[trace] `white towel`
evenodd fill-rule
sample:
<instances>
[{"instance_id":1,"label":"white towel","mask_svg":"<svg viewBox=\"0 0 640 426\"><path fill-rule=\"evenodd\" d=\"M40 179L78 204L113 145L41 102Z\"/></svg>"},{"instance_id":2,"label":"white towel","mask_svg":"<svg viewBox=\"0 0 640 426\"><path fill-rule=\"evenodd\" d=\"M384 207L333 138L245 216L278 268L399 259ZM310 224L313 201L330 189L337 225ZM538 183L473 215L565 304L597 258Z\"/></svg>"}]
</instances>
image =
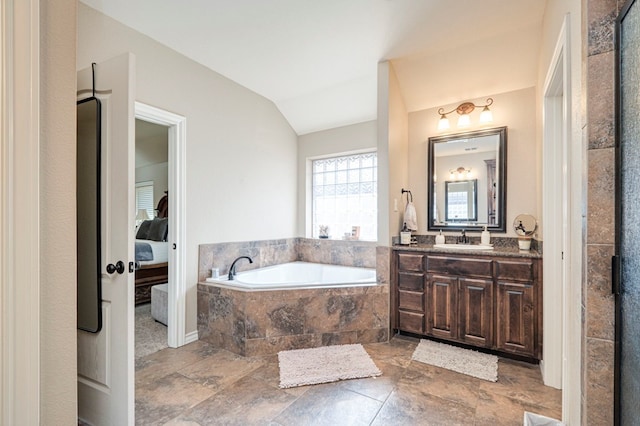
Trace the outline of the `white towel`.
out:
<instances>
[{"instance_id":1,"label":"white towel","mask_svg":"<svg viewBox=\"0 0 640 426\"><path fill-rule=\"evenodd\" d=\"M404 213L404 222L409 230L414 231L418 231L417 220L417 213L412 201L408 201Z\"/></svg>"}]
</instances>

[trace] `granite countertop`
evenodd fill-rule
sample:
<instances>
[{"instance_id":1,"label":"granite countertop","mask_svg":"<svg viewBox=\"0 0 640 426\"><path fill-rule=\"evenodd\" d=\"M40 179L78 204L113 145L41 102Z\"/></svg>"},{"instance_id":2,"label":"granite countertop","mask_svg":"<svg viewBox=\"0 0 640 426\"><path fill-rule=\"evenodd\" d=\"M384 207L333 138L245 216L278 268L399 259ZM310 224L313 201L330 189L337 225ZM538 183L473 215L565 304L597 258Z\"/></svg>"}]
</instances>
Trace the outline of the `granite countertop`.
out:
<instances>
[{"instance_id":1,"label":"granite countertop","mask_svg":"<svg viewBox=\"0 0 640 426\"><path fill-rule=\"evenodd\" d=\"M392 249L396 251L409 251L433 253L456 253L468 255L495 256L529 258L542 258L542 254L533 249L529 250L520 250L516 247L494 245L494 250L482 250L472 249L468 250L455 248L455 249L436 248L431 244L419 244L405 245L393 244Z\"/></svg>"}]
</instances>

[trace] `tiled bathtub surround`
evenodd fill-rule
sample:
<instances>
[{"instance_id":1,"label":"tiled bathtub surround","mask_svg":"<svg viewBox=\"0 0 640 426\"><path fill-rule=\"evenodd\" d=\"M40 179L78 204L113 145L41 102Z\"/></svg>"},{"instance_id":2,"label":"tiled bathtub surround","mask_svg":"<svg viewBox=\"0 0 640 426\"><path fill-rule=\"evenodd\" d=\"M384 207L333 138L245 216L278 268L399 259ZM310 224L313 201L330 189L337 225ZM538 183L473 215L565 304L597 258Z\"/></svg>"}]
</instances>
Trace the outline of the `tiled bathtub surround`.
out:
<instances>
[{"instance_id":1,"label":"tiled bathtub surround","mask_svg":"<svg viewBox=\"0 0 640 426\"><path fill-rule=\"evenodd\" d=\"M200 339L236 353L247 356L268 355L284 350L338 344L384 342L389 339L389 285L362 287L246 292L198 284L198 330Z\"/></svg>"},{"instance_id":2,"label":"tiled bathtub surround","mask_svg":"<svg viewBox=\"0 0 640 426\"><path fill-rule=\"evenodd\" d=\"M339 344L384 342L389 340L389 248L377 246L371 242L324 240L298 238L292 239L251 242L200 245L200 282L209 276L212 267L219 267L221 274L227 273L230 263L239 256L247 255L252 257L254 263L243 262L238 265L238 271L245 270L298 260L310 262L376 268L378 285L367 287L308 289L249 292L227 289L198 283L198 331L200 339L236 353L247 356L275 354L281 350Z\"/></svg>"},{"instance_id":3,"label":"tiled bathtub surround","mask_svg":"<svg viewBox=\"0 0 640 426\"><path fill-rule=\"evenodd\" d=\"M376 243L363 241L324 240L317 239L297 238L285 239L258 241L205 244L199 246L199 281L203 281L211 275L211 268L216 267L220 269L220 274L227 274L232 261L240 256L250 256L254 262L253 264L243 261L237 264L237 272L295 261L374 268L376 267Z\"/></svg>"}]
</instances>

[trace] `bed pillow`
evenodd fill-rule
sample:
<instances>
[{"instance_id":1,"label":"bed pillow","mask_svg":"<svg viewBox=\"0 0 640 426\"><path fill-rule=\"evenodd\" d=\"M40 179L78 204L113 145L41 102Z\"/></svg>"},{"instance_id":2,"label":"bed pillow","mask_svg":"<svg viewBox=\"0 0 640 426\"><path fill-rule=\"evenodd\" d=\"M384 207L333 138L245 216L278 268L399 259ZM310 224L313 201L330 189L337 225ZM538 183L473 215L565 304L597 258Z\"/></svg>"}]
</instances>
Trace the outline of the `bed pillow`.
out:
<instances>
[{"instance_id":1,"label":"bed pillow","mask_svg":"<svg viewBox=\"0 0 640 426\"><path fill-rule=\"evenodd\" d=\"M168 228L168 218L154 218L151 222L149 230L146 239L156 241L166 241Z\"/></svg>"},{"instance_id":2,"label":"bed pillow","mask_svg":"<svg viewBox=\"0 0 640 426\"><path fill-rule=\"evenodd\" d=\"M148 236L149 232L152 222L152 220L144 220L140 225L136 234L136 239L149 239Z\"/></svg>"}]
</instances>

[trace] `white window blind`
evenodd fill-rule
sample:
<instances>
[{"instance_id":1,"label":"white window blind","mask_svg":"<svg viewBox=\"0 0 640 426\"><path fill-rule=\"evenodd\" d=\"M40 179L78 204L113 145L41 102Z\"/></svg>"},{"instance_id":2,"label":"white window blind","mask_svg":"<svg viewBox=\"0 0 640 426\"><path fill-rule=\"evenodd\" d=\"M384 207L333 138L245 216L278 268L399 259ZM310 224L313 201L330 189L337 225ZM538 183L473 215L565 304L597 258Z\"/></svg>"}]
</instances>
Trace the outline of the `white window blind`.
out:
<instances>
[{"instance_id":1,"label":"white window blind","mask_svg":"<svg viewBox=\"0 0 640 426\"><path fill-rule=\"evenodd\" d=\"M139 209L145 209L150 219L155 217L154 194L154 188L153 181L147 181L143 182L136 183L135 187L136 191L135 195L136 197L136 215Z\"/></svg>"},{"instance_id":2,"label":"white window blind","mask_svg":"<svg viewBox=\"0 0 640 426\"><path fill-rule=\"evenodd\" d=\"M360 154L313 160L312 165L312 237L319 238L319 229L321 225L329 227L329 236L334 239L340 239L346 234L350 235L353 226L360 226L360 239L373 241L377 240L377 154L373 152Z\"/></svg>"}]
</instances>

